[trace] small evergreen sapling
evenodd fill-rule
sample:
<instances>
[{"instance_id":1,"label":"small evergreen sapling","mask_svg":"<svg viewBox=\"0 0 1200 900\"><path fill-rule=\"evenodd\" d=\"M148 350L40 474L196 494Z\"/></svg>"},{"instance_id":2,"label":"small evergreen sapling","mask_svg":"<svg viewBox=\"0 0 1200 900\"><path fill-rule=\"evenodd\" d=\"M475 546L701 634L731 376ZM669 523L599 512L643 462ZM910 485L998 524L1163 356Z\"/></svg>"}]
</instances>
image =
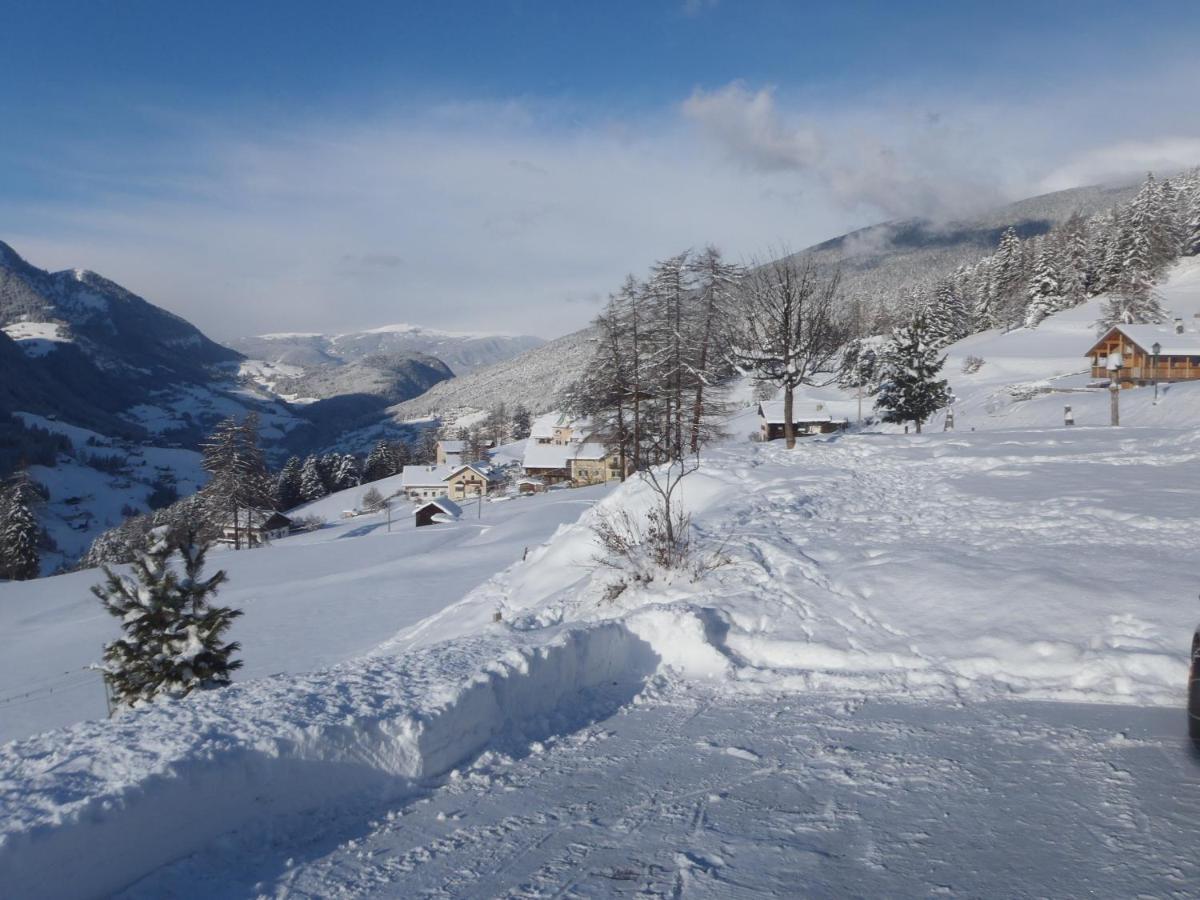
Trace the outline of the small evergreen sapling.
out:
<instances>
[{"instance_id":1,"label":"small evergreen sapling","mask_svg":"<svg viewBox=\"0 0 1200 900\"><path fill-rule=\"evenodd\" d=\"M243 665L232 657L241 644L223 640L233 620L242 614L240 610L211 605L210 601L227 577L223 570L207 578L202 577L207 545L195 543L194 535L185 535L175 542L161 537L154 547L134 562L132 576L118 575L105 565L106 582L91 589L109 612L120 620L125 636L106 645L104 655L106 677L119 704L133 706L161 695L181 697L195 690L229 685L231 673ZM172 566L172 557L179 554L180 566Z\"/></svg>"}]
</instances>

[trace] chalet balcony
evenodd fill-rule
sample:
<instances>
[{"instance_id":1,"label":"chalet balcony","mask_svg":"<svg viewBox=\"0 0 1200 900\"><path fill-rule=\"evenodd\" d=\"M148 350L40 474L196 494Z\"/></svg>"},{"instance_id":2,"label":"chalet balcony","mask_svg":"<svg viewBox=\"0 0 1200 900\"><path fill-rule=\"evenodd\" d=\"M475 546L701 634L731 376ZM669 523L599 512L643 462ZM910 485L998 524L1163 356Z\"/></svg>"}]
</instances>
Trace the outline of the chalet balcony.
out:
<instances>
[{"instance_id":1,"label":"chalet balcony","mask_svg":"<svg viewBox=\"0 0 1200 900\"><path fill-rule=\"evenodd\" d=\"M1149 383L1154 381L1165 382L1189 380L1200 380L1200 359L1194 365L1189 358L1173 364L1161 363L1156 367L1152 365L1143 365L1123 366L1119 371L1120 381L1125 382ZM1111 374L1105 365L1092 365L1091 376L1096 379L1107 380L1111 378Z\"/></svg>"}]
</instances>

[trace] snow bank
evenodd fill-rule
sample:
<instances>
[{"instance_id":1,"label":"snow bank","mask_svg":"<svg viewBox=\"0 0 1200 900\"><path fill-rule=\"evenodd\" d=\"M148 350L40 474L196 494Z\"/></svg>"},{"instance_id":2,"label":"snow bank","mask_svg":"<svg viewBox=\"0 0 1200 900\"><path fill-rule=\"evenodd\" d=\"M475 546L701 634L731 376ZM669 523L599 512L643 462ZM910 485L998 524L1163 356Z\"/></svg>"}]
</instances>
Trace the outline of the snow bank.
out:
<instances>
[{"instance_id":1,"label":"snow bank","mask_svg":"<svg viewBox=\"0 0 1200 900\"><path fill-rule=\"evenodd\" d=\"M0 829L0 881L7 895L21 898L103 896L224 833L256 821L359 800L400 797L494 745L513 751L532 741L610 714L637 694L659 661L646 642L617 623L527 636L507 630L394 659L363 660L302 678L270 679L130 712L108 722L86 724L0 746L0 803L6 814Z\"/></svg>"}]
</instances>

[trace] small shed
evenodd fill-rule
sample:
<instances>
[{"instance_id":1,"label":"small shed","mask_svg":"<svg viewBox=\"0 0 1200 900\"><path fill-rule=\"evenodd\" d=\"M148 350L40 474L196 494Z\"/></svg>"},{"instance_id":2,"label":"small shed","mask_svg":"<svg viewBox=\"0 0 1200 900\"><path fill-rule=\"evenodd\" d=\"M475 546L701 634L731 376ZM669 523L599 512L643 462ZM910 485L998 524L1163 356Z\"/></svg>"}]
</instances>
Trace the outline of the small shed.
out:
<instances>
[{"instance_id":1,"label":"small shed","mask_svg":"<svg viewBox=\"0 0 1200 900\"><path fill-rule=\"evenodd\" d=\"M531 494L545 492L547 487L544 481L538 478L527 477L520 479L517 483L517 489L520 494Z\"/></svg>"},{"instance_id":2,"label":"small shed","mask_svg":"<svg viewBox=\"0 0 1200 900\"><path fill-rule=\"evenodd\" d=\"M807 402L799 400L793 404L792 421L795 435L799 436L834 433L848 428L849 424L846 418L833 415L821 402ZM778 440L785 436L784 401L764 401L759 404L758 412L760 423L761 440L766 441Z\"/></svg>"},{"instance_id":3,"label":"small shed","mask_svg":"<svg viewBox=\"0 0 1200 900\"><path fill-rule=\"evenodd\" d=\"M415 507L413 511L416 527L421 527L437 523L448 523L456 520L461 516L462 511L458 504L448 498L440 497L422 503Z\"/></svg>"},{"instance_id":4,"label":"small shed","mask_svg":"<svg viewBox=\"0 0 1200 900\"><path fill-rule=\"evenodd\" d=\"M258 546L288 535L293 525L292 520L279 512L262 509L250 509L239 513L236 520L232 519L221 524L219 543L242 544L249 547Z\"/></svg>"}]
</instances>

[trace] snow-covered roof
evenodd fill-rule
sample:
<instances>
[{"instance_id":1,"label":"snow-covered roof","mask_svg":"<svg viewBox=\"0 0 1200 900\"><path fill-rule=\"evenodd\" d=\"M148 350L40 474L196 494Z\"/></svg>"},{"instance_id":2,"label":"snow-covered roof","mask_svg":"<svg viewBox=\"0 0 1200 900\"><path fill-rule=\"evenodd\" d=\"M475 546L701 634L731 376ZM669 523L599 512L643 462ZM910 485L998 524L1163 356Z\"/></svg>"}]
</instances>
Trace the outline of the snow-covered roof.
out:
<instances>
[{"instance_id":1,"label":"snow-covered roof","mask_svg":"<svg viewBox=\"0 0 1200 900\"><path fill-rule=\"evenodd\" d=\"M1156 342L1161 345L1160 356L1200 356L1200 333L1188 330L1181 334L1176 333L1174 327L1169 325L1137 324L1133 325L1121 324L1113 327L1148 354ZM1101 345L1098 341L1092 348L1093 353Z\"/></svg>"},{"instance_id":2,"label":"snow-covered roof","mask_svg":"<svg viewBox=\"0 0 1200 900\"><path fill-rule=\"evenodd\" d=\"M441 440L439 444L444 453L461 453L465 451L466 447L466 442L461 440Z\"/></svg>"},{"instance_id":3,"label":"snow-covered roof","mask_svg":"<svg viewBox=\"0 0 1200 900\"><path fill-rule=\"evenodd\" d=\"M523 467L527 469L568 469L568 460L572 448L564 445L546 444L539 444L530 442L526 448L522 463Z\"/></svg>"},{"instance_id":4,"label":"snow-covered roof","mask_svg":"<svg viewBox=\"0 0 1200 900\"><path fill-rule=\"evenodd\" d=\"M465 469L469 469L485 479L493 479L497 474L493 468L485 464L477 463L469 463L451 466L450 470L443 480L446 480L460 473Z\"/></svg>"},{"instance_id":5,"label":"snow-covered roof","mask_svg":"<svg viewBox=\"0 0 1200 900\"><path fill-rule=\"evenodd\" d=\"M793 405L793 424L812 422L843 422L847 420L843 417L835 418L823 403L807 401L795 401ZM760 414L767 423L773 425L779 425L784 424L784 401L764 401L759 404Z\"/></svg>"},{"instance_id":6,"label":"snow-covered roof","mask_svg":"<svg viewBox=\"0 0 1200 900\"><path fill-rule=\"evenodd\" d=\"M462 509L458 504L446 497L441 497L432 499L415 506L413 512L414 515L427 508L433 506L440 510L441 512L454 518L460 517L462 513Z\"/></svg>"},{"instance_id":7,"label":"snow-covered roof","mask_svg":"<svg viewBox=\"0 0 1200 900\"><path fill-rule=\"evenodd\" d=\"M558 423L560 418L560 414L556 412L551 412L537 417L531 424L531 437L535 439L551 439L554 435L554 429Z\"/></svg>"},{"instance_id":8,"label":"snow-covered roof","mask_svg":"<svg viewBox=\"0 0 1200 900\"><path fill-rule=\"evenodd\" d=\"M442 482L453 473L456 467L451 465L439 466L410 465L403 467L401 475L403 488L441 486Z\"/></svg>"},{"instance_id":9,"label":"snow-covered roof","mask_svg":"<svg viewBox=\"0 0 1200 900\"><path fill-rule=\"evenodd\" d=\"M584 460L601 460L608 456L609 450L602 444L594 442L587 442L567 448L571 451L569 455L572 458Z\"/></svg>"},{"instance_id":10,"label":"snow-covered roof","mask_svg":"<svg viewBox=\"0 0 1200 900\"><path fill-rule=\"evenodd\" d=\"M531 424L531 438L536 439L551 439L555 437L555 429L566 428L571 428L574 433L573 437L577 437L582 433L586 433L591 427L591 420L587 418L575 418L566 413L556 411L544 414L536 418Z\"/></svg>"}]
</instances>

